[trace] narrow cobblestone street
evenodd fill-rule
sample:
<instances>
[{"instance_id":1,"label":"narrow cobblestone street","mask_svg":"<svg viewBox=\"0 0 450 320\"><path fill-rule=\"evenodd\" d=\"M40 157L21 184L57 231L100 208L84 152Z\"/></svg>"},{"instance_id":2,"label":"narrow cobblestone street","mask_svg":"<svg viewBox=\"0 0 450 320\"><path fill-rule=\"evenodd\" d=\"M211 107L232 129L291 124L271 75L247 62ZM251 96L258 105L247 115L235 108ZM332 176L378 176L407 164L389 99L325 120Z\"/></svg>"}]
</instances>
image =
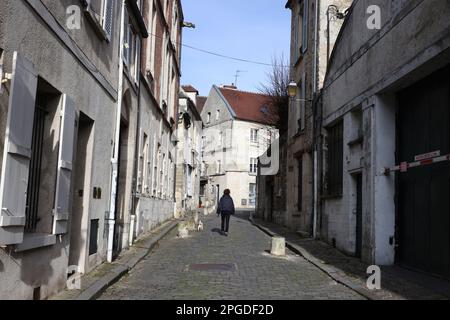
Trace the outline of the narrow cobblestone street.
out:
<instances>
[{"instance_id":1,"label":"narrow cobblestone street","mask_svg":"<svg viewBox=\"0 0 450 320\"><path fill-rule=\"evenodd\" d=\"M274 258L268 252L270 245L270 237L251 224L244 213L231 218L229 238L218 234L220 219L214 215L204 218L205 228L203 232L195 232L187 239L177 239L175 230L160 242L159 246L120 281L108 289L99 299L105 300L130 299L184 299L216 299L221 300L246 299L363 299L363 297L346 287L339 284L301 257L288 250L285 258ZM215 270L203 271L191 270L190 266L198 264L225 264L234 266L235 271L219 271Z\"/></svg>"}]
</instances>

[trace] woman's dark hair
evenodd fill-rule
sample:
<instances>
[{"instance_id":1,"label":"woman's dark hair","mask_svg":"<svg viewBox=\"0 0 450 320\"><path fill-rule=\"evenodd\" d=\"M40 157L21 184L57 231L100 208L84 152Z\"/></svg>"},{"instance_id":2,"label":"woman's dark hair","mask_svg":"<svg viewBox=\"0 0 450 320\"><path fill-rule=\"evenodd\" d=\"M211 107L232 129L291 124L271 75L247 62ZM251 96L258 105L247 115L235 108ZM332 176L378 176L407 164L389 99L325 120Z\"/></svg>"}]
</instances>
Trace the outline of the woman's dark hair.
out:
<instances>
[{"instance_id":1,"label":"woman's dark hair","mask_svg":"<svg viewBox=\"0 0 450 320\"><path fill-rule=\"evenodd\" d=\"M229 189L225 189L224 192L225 195L230 195L230 190Z\"/></svg>"}]
</instances>

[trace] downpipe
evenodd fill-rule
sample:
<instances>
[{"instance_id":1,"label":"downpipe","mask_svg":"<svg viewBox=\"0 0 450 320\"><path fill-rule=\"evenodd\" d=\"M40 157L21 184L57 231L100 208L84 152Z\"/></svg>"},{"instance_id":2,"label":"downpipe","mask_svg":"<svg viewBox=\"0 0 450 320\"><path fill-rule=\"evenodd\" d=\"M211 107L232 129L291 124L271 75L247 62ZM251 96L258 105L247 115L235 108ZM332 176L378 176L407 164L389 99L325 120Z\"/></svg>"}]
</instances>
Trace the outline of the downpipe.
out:
<instances>
[{"instance_id":1,"label":"downpipe","mask_svg":"<svg viewBox=\"0 0 450 320\"><path fill-rule=\"evenodd\" d=\"M120 130L121 114L123 99L122 97L123 93L123 78L124 66L123 62L124 48L124 32L125 4L126 0L122 0L121 16L120 23L121 27L120 29L119 70L118 97L116 113L115 136L113 157L111 160L112 169L111 180L111 184L109 214L107 219L108 223L107 262L113 262L113 257L114 227L116 222L115 220L118 179L118 166L120 142Z\"/></svg>"}]
</instances>

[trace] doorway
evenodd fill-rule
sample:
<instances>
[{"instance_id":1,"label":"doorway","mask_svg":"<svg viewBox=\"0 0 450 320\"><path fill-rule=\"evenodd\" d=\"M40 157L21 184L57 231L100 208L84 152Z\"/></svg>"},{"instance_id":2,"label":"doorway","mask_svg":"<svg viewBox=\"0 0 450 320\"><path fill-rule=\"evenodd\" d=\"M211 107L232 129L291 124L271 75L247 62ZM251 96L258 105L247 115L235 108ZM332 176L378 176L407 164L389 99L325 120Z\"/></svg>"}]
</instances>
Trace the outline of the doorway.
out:
<instances>
[{"instance_id":1,"label":"doorway","mask_svg":"<svg viewBox=\"0 0 450 320\"><path fill-rule=\"evenodd\" d=\"M117 258L122 248L122 239L124 223L127 207L127 194L126 190L127 184L128 152L129 136L129 130L128 121L124 118L122 118L120 129L120 144L118 164L118 180L116 204L114 232L113 249L113 259Z\"/></svg>"},{"instance_id":2,"label":"doorway","mask_svg":"<svg viewBox=\"0 0 450 320\"><path fill-rule=\"evenodd\" d=\"M71 221L70 226L70 241L69 266L77 266L80 273L85 273L88 242L88 232L90 189L92 167L93 141L93 133L94 121L84 114L80 112L78 120L78 130L76 138L76 153L73 178L73 199Z\"/></svg>"}]
</instances>

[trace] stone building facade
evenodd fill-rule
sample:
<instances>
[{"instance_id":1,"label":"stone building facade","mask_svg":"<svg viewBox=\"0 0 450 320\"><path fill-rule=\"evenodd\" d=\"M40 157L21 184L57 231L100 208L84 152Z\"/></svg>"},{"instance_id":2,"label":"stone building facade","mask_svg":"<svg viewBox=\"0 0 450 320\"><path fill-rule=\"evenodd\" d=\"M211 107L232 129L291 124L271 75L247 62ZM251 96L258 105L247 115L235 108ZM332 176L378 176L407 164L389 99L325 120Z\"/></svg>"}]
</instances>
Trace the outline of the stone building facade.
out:
<instances>
[{"instance_id":1,"label":"stone building facade","mask_svg":"<svg viewBox=\"0 0 450 320\"><path fill-rule=\"evenodd\" d=\"M234 86L213 86L201 113L204 125L204 142L203 157L205 172L207 193L215 192L215 202L219 199L225 189L230 189L237 210L254 210L256 206L256 179L258 167L258 158L266 152L272 140L278 138L278 131L274 126L276 119L271 109L268 96L260 94L240 91Z\"/></svg>"},{"instance_id":2,"label":"stone building facade","mask_svg":"<svg viewBox=\"0 0 450 320\"><path fill-rule=\"evenodd\" d=\"M393 1L384 0L372 1L361 0L354 2L349 11L333 51L324 83L321 102L319 106L323 139L319 145L322 156L319 178L321 194L317 223L320 237L346 252L362 258L365 262L382 265L396 264L450 278L449 206L448 197L450 186L450 115L449 110L450 100L450 4L446 1L433 0Z\"/></svg>"},{"instance_id":3,"label":"stone building facade","mask_svg":"<svg viewBox=\"0 0 450 320\"><path fill-rule=\"evenodd\" d=\"M140 106L139 119L140 127L139 140L137 150L139 160L135 167L135 185L134 200L132 211L135 218L134 238L138 237L174 216L175 206L176 142L176 131L178 120L178 95L180 87L181 65L181 44L183 21L183 12L180 0L159 1L144 0L142 4L144 22L148 29L149 36L143 43L141 52Z\"/></svg>"},{"instance_id":4,"label":"stone building facade","mask_svg":"<svg viewBox=\"0 0 450 320\"><path fill-rule=\"evenodd\" d=\"M317 169L317 153L314 146L314 102L322 85L328 62L328 52L332 49L342 23L345 10L351 5L351 0L292 0L287 2L286 7L291 10L291 37L290 74L291 80L298 85L297 96L290 100L287 138L286 199L288 204L284 217L277 221L306 236L314 235L314 224L316 208L314 202L318 194L314 179Z\"/></svg>"},{"instance_id":5,"label":"stone building facade","mask_svg":"<svg viewBox=\"0 0 450 320\"><path fill-rule=\"evenodd\" d=\"M103 0L82 1L74 0L49 1L45 0L4 1L0 2L0 59L2 83L0 93L0 208L0 299L45 299L65 288L68 276L87 273L106 260L111 260L132 243L133 238L174 215L174 181L167 180L165 197L157 198L158 205L151 207L147 213L134 210L140 207L136 200L139 173L138 166L140 134L158 126L165 135L165 154L175 153L170 136L174 129L177 106L179 71L172 79L172 100L167 100L167 116L151 122L144 122L141 110L145 107L158 114L160 94L144 96L143 80L147 74L141 62L146 57L144 47L148 41L147 1L125 0L121 1ZM174 0L165 5L156 0L157 14L169 19L177 7L176 26L168 31L179 44L182 24L182 11L179 1ZM162 45L153 47L154 66L160 66L154 74L157 84L162 74L169 73L166 60L161 60L163 50ZM174 177L175 167L166 164L167 177ZM152 223L146 223L144 218L152 215ZM179 63L179 46L174 55Z\"/></svg>"},{"instance_id":6,"label":"stone building facade","mask_svg":"<svg viewBox=\"0 0 450 320\"><path fill-rule=\"evenodd\" d=\"M177 135L177 152L176 177L176 217L183 217L189 212L197 211L201 205L200 194L200 184L202 160L201 155L203 128L203 123L200 114L197 109L197 103L198 91L191 86L183 86L180 93L179 100L179 113Z\"/></svg>"}]
</instances>

